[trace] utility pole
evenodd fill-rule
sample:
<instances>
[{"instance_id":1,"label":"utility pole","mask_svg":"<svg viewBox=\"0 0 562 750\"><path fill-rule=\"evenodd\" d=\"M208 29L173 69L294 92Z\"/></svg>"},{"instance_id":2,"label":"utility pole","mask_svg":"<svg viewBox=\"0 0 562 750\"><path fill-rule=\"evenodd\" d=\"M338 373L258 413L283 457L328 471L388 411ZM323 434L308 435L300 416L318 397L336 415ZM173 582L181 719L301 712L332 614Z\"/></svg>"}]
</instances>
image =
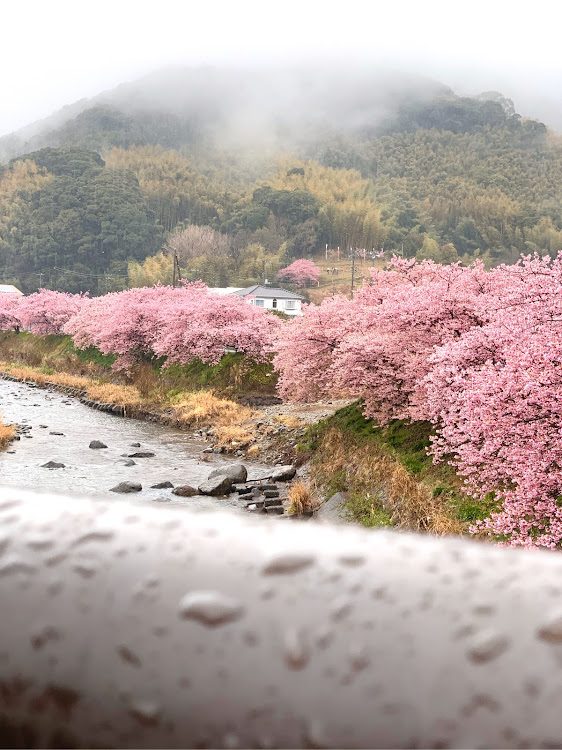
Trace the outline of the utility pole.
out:
<instances>
[{"instance_id":1,"label":"utility pole","mask_svg":"<svg viewBox=\"0 0 562 750\"><path fill-rule=\"evenodd\" d=\"M355 254L353 248L350 248L351 250L352 269L351 280L351 295L353 295L354 284L355 262Z\"/></svg>"},{"instance_id":2,"label":"utility pole","mask_svg":"<svg viewBox=\"0 0 562 750\"><path fill-rule=\"evenodd\" d=\"M180 268L179 259L176 252L175 252L174 257L174 261L175 265L177 268L177 275L178 281L182 281L182 277Z\"/></svg>"}]
</instances>

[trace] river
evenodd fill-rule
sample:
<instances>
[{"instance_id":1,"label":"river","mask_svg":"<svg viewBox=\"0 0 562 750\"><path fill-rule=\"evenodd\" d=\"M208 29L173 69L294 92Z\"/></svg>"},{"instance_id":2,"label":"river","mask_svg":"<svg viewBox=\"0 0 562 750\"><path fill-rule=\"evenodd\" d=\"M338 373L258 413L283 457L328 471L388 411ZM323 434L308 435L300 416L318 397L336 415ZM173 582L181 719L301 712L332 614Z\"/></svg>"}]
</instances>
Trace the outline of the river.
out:
<instances>
[{"instance_id":1,"label":"river","mask_svg":"<svg viewBox=\"0 0 562 750\"><path fill-rule=\"evenodd\" d=\"M150 489L151 485L168 480L175 486L188 484L197 487L213 469L232 463L234 459L215 454L204 454L203 449L208 445L188 433L163 425L118 417L91 409L76 399L54 391L35 388L15 382L0 380L0 414L5 422L30 426L29 437L23 435L4 452L0 452L0 485L71 494L142 500L186 505L194 509L206 510L245 507L234 495L225 497L196 496L189 498L176 497L170 490ZM117 484L129 480L142 483L143 491L129 495L120 495L109 490ZM244 459L250 480L266 476L271 467ZM125 466L125 455L136 451L151 451L156 455L151 458L134 458L135 466ZM48 469L41 466L50 461L60 462L66 466L61 469ZM106 449L89 449L91 440L98 440L108 445ZM133 443L140 443L140 447L133 447Z\"/></svg>"}]
</instances>

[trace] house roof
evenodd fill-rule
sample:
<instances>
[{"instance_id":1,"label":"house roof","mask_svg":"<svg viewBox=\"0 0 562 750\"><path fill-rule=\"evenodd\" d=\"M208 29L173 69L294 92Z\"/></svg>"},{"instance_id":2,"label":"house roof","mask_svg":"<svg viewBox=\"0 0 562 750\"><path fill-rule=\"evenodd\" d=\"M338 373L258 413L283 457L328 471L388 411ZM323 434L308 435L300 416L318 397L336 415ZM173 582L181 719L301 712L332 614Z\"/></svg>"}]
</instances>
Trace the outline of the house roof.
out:
<instances>
[{"instance_id":1,"label":"house roof","mask_svg":"<svg viewBox=\"0 0 562 750\"><path fill-rule=\"evenodd\" d=\"M226 287L222 288L218 287L209 287L209 291L220 295L224 295L231 294L237 292L242 288L238 287Z\"/></svg>"},{"instance_id":2,"label":"house roof","mask_svg":"<svg viewBox=\"0 0 562 750\"><path fill-rule=\"evenodd\" d=\"M9 294L14 294L23 295L23 293L13 285L8 285L0 284L0 294L4 293Z\"/></svg>"},{"instance_id":3,"label":"house roof","mask_svg":"<svg viewBox=\"0 0 562 750\"><path fill-rule=\"evenodd\" d=\"M240 296L244 297L248 296L271 299L269 298L303 300L304 298L300 295L296 294L284 289L278 288L266 287L259 285L249 287L240 289L234 293Z\"/></svg>"}]
</instances>

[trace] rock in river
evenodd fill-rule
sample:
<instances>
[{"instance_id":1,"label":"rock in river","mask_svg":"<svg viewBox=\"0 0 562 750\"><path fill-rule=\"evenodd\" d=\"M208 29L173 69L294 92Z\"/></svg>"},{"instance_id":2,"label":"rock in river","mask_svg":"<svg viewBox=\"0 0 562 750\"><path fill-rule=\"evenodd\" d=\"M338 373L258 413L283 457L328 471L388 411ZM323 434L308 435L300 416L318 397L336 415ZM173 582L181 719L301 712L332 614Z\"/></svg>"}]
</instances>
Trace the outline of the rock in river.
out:
<instances>
[{"instance_id":1,"label":"rock in river","mask_svg":"<svg viewBox=\"0 0 562 750\"><path fill-rule=\"evenodd\" d=\"M161 482L151 486L151 489L170 489L174 487L174 486L171 482L167 481L162 481L164 482Z\"/></svg>"},{"instance_id":2,"label":"rock in river","mask_svg":"<svg viewBox=\"0 0 562 750\"><path fill-rule=\"evenodd\" d=\"M146 451L138 451L133 453L127 454L128 459L129 458L147 458L154 457L155 453L154 452Z\"/></svg>"},{"instance_id":3,"label":"rock in river","mask_svg":"<svg viewBox=\"0 0 562 750\"><path fill-rule=\"evenodd\" d=\"M94 440L90 442L89 447L91 449L104 449L108 447L106 444L98 440Z\"/></svg>"},{"instance_id":4,"label":"rock in river","mask_svg":"<svg viewBox=\"0 0 562 750\"><path fill-rule=\"evenodd\" d=\"M142 486L140 483L131 481L125 481L110 489L110 491L118 493L128 493L139 492L142 490Z\"/></svg>"},{"instance_id":5,"label":"rock in river","mask_svg":"<svg viewBox=\"0 0 562 750\"><path fill-rule=\"evenodd\" d=\"M51 461L50 461L41 466L43 467L42 468L54 469L58 469L65 468L65 464L59 462Z\"/></svg>"},{"instance_id":6,"label":"rock in river","mask_svg":"<svg viewBox=\"0 0 562 750\"><path fill-rule=\"evenodd\" d=\"M199 491L201 494L212 495L225 495L229 493L232 487L233 481L231 478L222 474L208 479L199 485Z\"/></svg>"},{"instance_id":7,"label":"rock in river","mask_svg":"<svg viewBox=\"0 0 562 750\"><path fill-rule=\"evenodd\" d=\"M247 478L247 468L242 464L232 464L217 469L211 472L208 477L208 480L221 476L230 478L233 483L244 483Z\"/></svg>"},{"instance_id":8,"label":"rock in river","mask_svg":"<svg viewBox=\"0 0 562 750\"><path fill-rule=\"evenodd\" d=\"M279 481L288 481L294 478L296 471L296 467L289 465L283 465L285 466L280 466L275 469L271 476L271 480L274 482Z\"/></svg>"},{"instance_id":9,"label":"rock in river","mask_svg":"<svg viewBox=\"0 0 562 750\"><path fill-rule=\"evenodd\" d=\"M189 485L183 485L185 486L180 486L172 490L172 494L182 497L191 497L198 494L198 490L193 487Z\"/></svg>"}]
</instances>

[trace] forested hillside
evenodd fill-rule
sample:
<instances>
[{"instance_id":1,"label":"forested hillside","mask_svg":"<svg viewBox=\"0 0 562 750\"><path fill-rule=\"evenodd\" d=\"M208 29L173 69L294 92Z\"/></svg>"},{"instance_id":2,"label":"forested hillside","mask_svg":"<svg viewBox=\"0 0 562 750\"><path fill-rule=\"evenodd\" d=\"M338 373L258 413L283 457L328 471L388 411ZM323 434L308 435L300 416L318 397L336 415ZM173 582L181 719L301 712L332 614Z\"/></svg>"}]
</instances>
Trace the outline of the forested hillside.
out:
<instances>
[{"instance_id":1,"label":"forested hillside","mask_svg":"<svg viewBox=\"0 0 562 750\"><path fill-rule=\"evenodd\" d=\"M481 257L488 265L515 261L521 253L536 251L555 254L562 249L562 141L539 122L521 119L511 101L492 91L477 98L460 98L438 83L406 81L399 87L365 76L352 89L347 79L301 84L298 97L281 96L280 81L253 77L236 80L207 72L189 79L191 88L174 76L158 88L154 80L119 88L49 130L48 124L25 141L16 135L0 140L0 152L6 160L0 168L0 282L15 284L28 293L41 286L74 292L89 290L92 294L171 277L170 250L178 251L183 275L218 285L244 285L274 277L279 268L297 258L317 256L325 247L364 248L445 262Z\"/></svg>"}]
</instances>

